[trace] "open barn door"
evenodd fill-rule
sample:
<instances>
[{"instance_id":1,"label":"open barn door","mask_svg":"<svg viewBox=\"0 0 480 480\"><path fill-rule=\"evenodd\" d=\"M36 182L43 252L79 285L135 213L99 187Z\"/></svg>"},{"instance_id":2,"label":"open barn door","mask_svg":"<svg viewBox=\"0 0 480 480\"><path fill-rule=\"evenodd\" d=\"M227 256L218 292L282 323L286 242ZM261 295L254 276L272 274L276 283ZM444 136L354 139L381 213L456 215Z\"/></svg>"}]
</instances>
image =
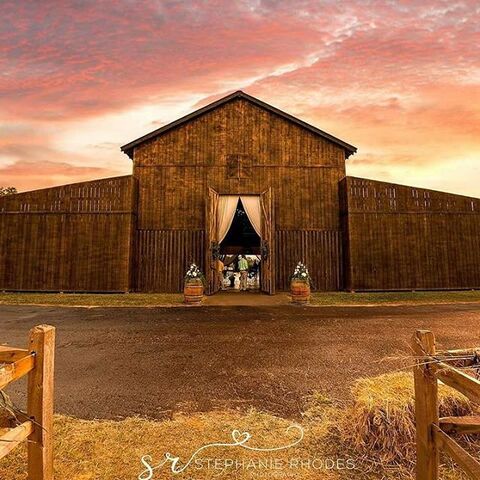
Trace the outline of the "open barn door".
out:
<instances>
[{"instance_id":1,"label":"open barn door","mask_svg":"<svg viewBox=\"0 0 480 480\"><path fill-rule=\"evenodd\" d=\"M219 251L218 226L218 214L219 194L213 189L209 187L206 205L206 213L205 217L206 221L206 234L205 261L206 291L208 295L212 294L219 290L220 286L214 270L216 255L217 257Z\"/></svg>"},{"instance_id":2,"label":"open barn door","mask_svg":"<svg viewBox=\"0 0 480 480\"><path fill-rule=\"evenodd\" d=\"M261 194L260 199L262 219L261 254L261 277L260 282L262 291L269 294L274 294L275 292L274 248L275 225L274 216L274 210L273 193L271 187Z\"/></svg>"}]
</instances>

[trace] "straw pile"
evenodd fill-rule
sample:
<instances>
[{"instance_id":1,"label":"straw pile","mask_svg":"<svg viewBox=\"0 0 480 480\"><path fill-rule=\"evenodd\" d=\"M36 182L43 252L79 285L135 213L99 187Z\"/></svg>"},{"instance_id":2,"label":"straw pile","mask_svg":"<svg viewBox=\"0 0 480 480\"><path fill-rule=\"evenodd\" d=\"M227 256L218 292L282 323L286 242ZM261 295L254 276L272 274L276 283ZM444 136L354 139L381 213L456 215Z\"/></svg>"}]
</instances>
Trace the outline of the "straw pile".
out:
<instances>
[{"instance_id":1,"label":"straw pile","mask_svg":"<svg viewBox=\"0 0 480 480\"><path fill-rule=\"evenodd\" d=\"M338 420L338 432L341 442L352 447L356 454L371 462L376 462L384 466L388 464L403 465L411 467L415 460L415 419L413 374L403 372L383 375L377 377L361 379L355 382L352 389L353 403L343 411ZM439 383L439 396L440 416L455 416L468 415L474 413L474 407L467 398L455 390Z\"/></svg>"},{"instance_id":2,"label":"straw pile","mask_svg":"<svg viewBox=\"0 0 480 480\"><path fill-rule=\"evenodd\" d=\"M246 413L231 411L186 416L177 414L172 420L159 422L136 418L119 421L86 421L63 416L55 416L55 480L136 480L144 469L140 460L143 455L152 455L152 463L159 463L167 451L180 458L179 465L185 462L200 447L212 442L232 442L231 432L235 429L248 432L253 436L247 445L270 448L288 444L298 438L298 432L286 432L287 427L294 422L254 411ZM309 458L312 453L309 449L310 439L318 436L318 430L313 434L307 425L305 429L305 440L295 447L275 452L263 453L228 447L214 447L200 453L198 458L203 460L202 468L193 465L180 474L172 474L169 464L155 471L152 479L204 480L208 479L237 480L255 479L334 480L338 478L334 472L289 466L290 459ZM0 461L0 479L17 480L26 480L26 448L20 447ZM222 469L224 459L233 459L243 463L243 467ZM280 468L262 467L259 462L272 462L271 458L282 464ZM221 460L218 468L214 465L207 467L208 458Z\"/></svg>"},{"instance_id":3,"label":"straw pile","mask_svg":"<svg viewBox=\"0 0 480 480\"><path fill-rule=\"evenodd\" d=\"M277 479L328 480L413 479L414 447L414 413L413 382L411 373L398 373L357 381L353 387L353 402L341 408L322 394L315 394L310 397L302 422L305 437L297 446L276 452L264 453L229 447L214 447L198 454L201 459L234 459L246 465L253 459L253 468L206 468L189 467L183 474L173 475L168 465L154 472L153 480L176 478L202 480L213 479L232 480ZM250 446L270 448L285 445L299 437L297 432L287 432L285 428L296 422L253 410L248 412L228 411L191 415L175 415L171 420L159 422L136 418L119 421L88 421L62 416L55 417L55 480L136 480L144 469L140 460L143 455L151 455L153 463L159 463L167 452L179 457L181 465L200 447L212 442L232 442L231 431L237 429L251 434ZM26 447L22 446L0 461L0 479L26 480ZM441 416L472 414L473 407L465 398L450 388L440 386ZM317 468L308 467L308 459L347 459L354 459L355 470ZM463 478L458 468L442 468L442 478L459 480ZM262 468L259 463L275 459L282 465L278 468ZM302 459L307 462L302 466L291 466L291 460Z\"/></svg>"}]
</instances>

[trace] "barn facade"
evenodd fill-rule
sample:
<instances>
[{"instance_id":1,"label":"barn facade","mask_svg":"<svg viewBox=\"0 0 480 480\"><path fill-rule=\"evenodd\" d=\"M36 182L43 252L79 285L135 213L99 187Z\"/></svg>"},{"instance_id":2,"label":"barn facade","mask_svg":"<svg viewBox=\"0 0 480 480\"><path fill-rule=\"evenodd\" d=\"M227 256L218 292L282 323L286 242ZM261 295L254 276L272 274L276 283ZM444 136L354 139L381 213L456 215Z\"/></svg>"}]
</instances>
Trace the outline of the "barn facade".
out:
<instances>
[{"instance_id":1,"label":"barn facade","mask_svg":"<svg viewBox=\"0 0 480 480\"><path fill-rule=\"evenodd\" d=\"M209 294L218 289L211 265L224 247L226 209L240 198L257 217L259 244L252 247L261 259L261 289L269 294L289 289L289 276L300 259L309 267L315 290L351 290L451 289L480 287L480 200L472 198L345 176L345 161L357 150L353 146L242 92L236 92L122 147L133 163L132 175L80 183L0 197L0 290L63 291L100 291L177 292L183 288L183 276L190 262L197 262L207 275Z\"/></svg>"}]
</instances>

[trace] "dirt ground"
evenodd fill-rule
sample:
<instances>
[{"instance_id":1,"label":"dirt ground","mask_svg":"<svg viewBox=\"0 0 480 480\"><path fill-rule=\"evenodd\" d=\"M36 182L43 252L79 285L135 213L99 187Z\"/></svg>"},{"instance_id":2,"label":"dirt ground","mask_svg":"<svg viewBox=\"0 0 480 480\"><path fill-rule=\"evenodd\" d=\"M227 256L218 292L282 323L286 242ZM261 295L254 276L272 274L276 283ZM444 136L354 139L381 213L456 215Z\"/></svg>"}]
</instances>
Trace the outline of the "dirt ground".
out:
<instances>
[{"instance_id":1,"label":"dirt ground","mask_svg":"<svg viewBox=\"0 0 480 480\"><path fill-rule=\"evenodd\" d=\"M440 347L457 348L480 345L480 306L473 304L450 305L382 307L323 307L317 308L282 306L263 307L141 308L72 308L25 306L0 306L0 343L23 347L30 327L36 324L47 323L57 326L56 412L84 418L118 418L136 415L158 418L169 417L173 411L204 411L227 407L247 408L251 406L288 417L296 417L303 408L305 397L313 391L322 391L335 400L348 400L349 389L355 378L392 371L406 362L386 357L409 354L408 341L416 328L433 329ZM15 384L7 390L19 405L24 403L23 384Z\"/></svg>"}]
</instances>

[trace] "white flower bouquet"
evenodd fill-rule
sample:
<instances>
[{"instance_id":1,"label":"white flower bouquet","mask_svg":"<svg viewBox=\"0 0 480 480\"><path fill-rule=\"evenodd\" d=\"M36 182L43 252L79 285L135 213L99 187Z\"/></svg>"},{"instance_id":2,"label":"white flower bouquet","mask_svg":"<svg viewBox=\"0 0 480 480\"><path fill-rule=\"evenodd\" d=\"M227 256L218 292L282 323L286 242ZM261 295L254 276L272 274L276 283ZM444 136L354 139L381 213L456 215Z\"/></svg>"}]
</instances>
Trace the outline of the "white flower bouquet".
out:
<instances>
[{"instance_id":1,"label":"white flower bouquet","mask_svg":"<svg viewBox=\"0 0 480 480\"><path fill-rule=\"evenodd\" d=\"M202 272L199 268L195 263L192 263L187 271L185 275L185 282L189 282L193 283L199 281L204 284L205 284L205 278Z\"/></svg>"},{"instance_id":2,"label":"white flower bouquet","mask_svg":"<svg viewBox=\"0 0 480 480\"><path fill-rule=\"evenodd\" d=\"M290 279L293 280L302 281L306 283L310 284L311 278L308 271L307 267L301 262L298 262L296 266L293 274L292 274Z\"/></svg>"}]
</instances>

